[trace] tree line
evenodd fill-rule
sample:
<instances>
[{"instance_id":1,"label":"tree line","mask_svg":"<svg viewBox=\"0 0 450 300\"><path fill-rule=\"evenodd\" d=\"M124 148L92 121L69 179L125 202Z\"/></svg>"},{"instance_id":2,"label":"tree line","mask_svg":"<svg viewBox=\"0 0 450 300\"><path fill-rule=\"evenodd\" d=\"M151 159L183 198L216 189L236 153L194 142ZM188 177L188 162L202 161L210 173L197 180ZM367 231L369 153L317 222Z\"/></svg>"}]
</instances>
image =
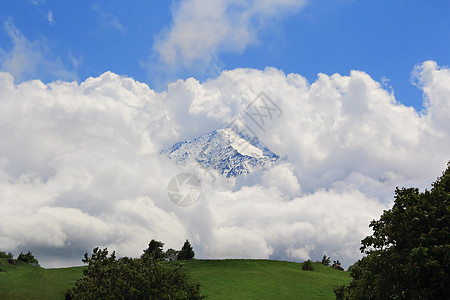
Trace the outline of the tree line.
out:
<instances>
[{"instance_id":1,"label":"tree line","mask_svg":"<svg viewBox=\"0 0 450 300\"><path fill-rule=\"evenodd\" d=\"M8 263L12 265L15 265L20 261L31 264L37 266L39 266L38 260L34 257L32 253L29 251L26 253L21 252L18 256L17 259L14 259L14 255L10 252L8 253L1 251L0 252L0 258L6 258L8 259Z\"/></svg>"}]
</instances>

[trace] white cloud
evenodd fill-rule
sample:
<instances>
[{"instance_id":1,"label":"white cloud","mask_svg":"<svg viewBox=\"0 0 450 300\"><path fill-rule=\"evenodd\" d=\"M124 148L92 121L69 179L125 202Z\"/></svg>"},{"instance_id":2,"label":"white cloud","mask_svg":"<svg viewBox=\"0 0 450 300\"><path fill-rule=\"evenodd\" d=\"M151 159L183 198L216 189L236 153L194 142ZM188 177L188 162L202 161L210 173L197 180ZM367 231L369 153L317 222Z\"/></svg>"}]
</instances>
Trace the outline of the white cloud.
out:
<instances>
[{"instance_id":1,"label":"white cloud","mask_svg":"<svg viewBox=\"0 0 450 300\"><path fill-rule=\"evenodd\" d=\"M11 19L4 23L4 29L9 36L12 43L12 49L8 50L0 48L0 67L1 71L12 73L16 81L20 81L38 78L43 78L50 81L55 79L70 80L75 80L77 77L74 71L67 71L60 57L55 57L51 51L43 40L29 41L14 25ZM50 15L49 20L50 23Z\"/></svg>"},{"instance_id":2,"label":"white cloud","mask_svg":"<svg viewBox=\"0 0 450 300\"><path fill-rule=\"evenodd\" d=\"M47 19L50 25L53 25L54 21L53 12L50 10L47 14Z\"/></svg>"},{"instance_id":3,"label":"white cloud","mask_svg":"<svg viewBox=\"0 0 450 300\"><path fill-rule=\"evenodd\" d=\"M320 259L324 253L348 265L359 258L359 241L370 232L368 223L392 205L394 186L428 187L446 166L450 146L449 123L443 116L449 115L448 87L450 82L449 68L439 68L435 62L425 62L416 68L416 77L425 95L426 111L419 113L396 102L392 94L363 72L353 71L349 76L320 74L317 80L310 85L301 75L284 73L271 67L264 70L238 69L223 72L219 77L200 83L194 79L180 80L170 85L167 92L156 93L143 83L108 72L96 78L89 78L80 84L61 81L45 84L39 81L28 81L15 86L13 75L0 72L0 243L5 251L33 251L44 266L79 264L83 253L97 246L107 246L121 255L138 256L152 237L166 242L166 248L180 248L186 238L190 238L198 257L209 258L242 257L302 260L307 258ZM233 180L218 178L215 182L196 164L181 168L159 154L160 149L182 139L195 137L227 124L238 114L245 115L245 109L263 90L282 111L282 115L268 121L264 132L247 120L262 141L283 158L273 169ZM182 171L195 172L202 180L202 197L196 205L186 208L176 207L168 198L166 189L171 177Z\"/></svg>"},{"instance_id":4,"label":"white cloud","mask_svg":"<svg viewBox=\"0 0 450 300\"><path fill-rule=\"evenodd\" d=\"M45 3L45 0L31 0L31 4L35 5L37 6L42 4Z\"/></svg>"},{"instance_id":5,"label":"white cloud","mask_svg":"<svg viewBox=\"0 0 450 300\"><path fill-rule=\"evenodd\" d=\"M265 28L275 19L295 13L306 4L306 0L286 0L282 1L276 0L263 1L255 0L215 0L211 1L199 0L185 0L175 4L172 10L173 21L169 29L164 30L156 41L153 49L159 54L160 62L171 68L185 67L208 68L214 69L218 61L218 55L225 53L242 53L250 45L257 44L259 32Z\"/></svg>"},{"instance_id":6,"label":"white cloud","mask_svg":"<svg viewBox=\"0 0 450 300\"><path fill-rule=\"evenodd\" d=\"M113 14L105 12L101 9L99 5L96 4L91 6L91 9L98 13L101 19L102 25L101 23L101 28L111 28L121 33L122 35L125 34L126 30L122 23Z\"/></svg>"}]
</instances>

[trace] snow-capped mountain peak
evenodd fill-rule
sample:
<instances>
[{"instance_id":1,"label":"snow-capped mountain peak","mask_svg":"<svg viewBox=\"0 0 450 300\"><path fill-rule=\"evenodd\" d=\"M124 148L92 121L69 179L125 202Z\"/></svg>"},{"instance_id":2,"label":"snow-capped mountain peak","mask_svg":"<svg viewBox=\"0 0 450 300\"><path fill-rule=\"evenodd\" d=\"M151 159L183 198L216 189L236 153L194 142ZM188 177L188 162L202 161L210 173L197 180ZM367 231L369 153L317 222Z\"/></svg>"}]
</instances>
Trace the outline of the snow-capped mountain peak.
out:
<instances>
[{"instance_id":1,"label":"snow-capped mountain peak","mask_svg":"<svg viewBox=\"0 0 450 300\"><path fill-rule=\"evenodd\" d=\"M230 177L253 172L258 169L268 169L275 163L278 158L269 148L259 141L257 137L251 138L248 135L235 131L230 128L218 129L193 140L186 140L175 144L171 147L161 151L167 154L169 158L174 159L182 165L187 159L194 159L207 168L212 168L220 170L223 175Z\"/></svg>"}]
</instances>

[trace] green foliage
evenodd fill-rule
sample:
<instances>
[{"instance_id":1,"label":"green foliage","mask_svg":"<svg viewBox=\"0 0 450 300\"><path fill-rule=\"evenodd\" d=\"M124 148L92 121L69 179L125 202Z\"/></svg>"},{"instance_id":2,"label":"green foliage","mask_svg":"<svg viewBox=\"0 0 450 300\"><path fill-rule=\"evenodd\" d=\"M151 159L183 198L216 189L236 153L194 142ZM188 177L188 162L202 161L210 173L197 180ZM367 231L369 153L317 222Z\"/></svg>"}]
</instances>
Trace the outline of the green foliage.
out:
<instances>
[{"instance_id":1,"label":"green foliage","mask_svg":"<svg viewBox=\"0 0 450 300\"><path fill-rule=\"evenodd\" d=\"M32 264L38 264L38 260L34 257L30 251L28 251L25 255L22 251L17 258L18 261L21 261Z\"/></svg>"},{"instance_id":2,"label":"green foliage","mask_svg":"<svg viewBox=\"0 0 450 300\"><path fill-rule=\"evenodd\" d=\"M341 265L341 262L338 260L334 261L333 260L333 265L331 267L335 269L340 271L344 271L344 270Z\"/></svg>"},{"instance_id":3,"label":"green foliage","mask_svg":"<svg viewBox=\"0 0 450 300\"><path fill-rule=\"evenodd\" d=\"M178 253L179 252L171 248L169 248L165 253L165 258L170 261L177 260Z\"/></svg>"},{"instance_id":4,"label":"green foliage","mask_svg":"<svg viewBox=\"0 0 450 300\"><path fill-rule=\"evenodd\" d=\"M0 258L6 258L10 259L8 258L13 258L13 254L11 252L7 253L2 251L0 251Z\"/></svg>"},{"instance_id":5,"label":"green foliage","mask_svg":"<svg viewBox=\"0 0 450 300\"><path fill-rule=\"evenodd\" d=\"M344 285L338 285L340 286L335 286L333 287L333 291L336 297L336 299L344 299L346 292L346 286Z\"/></svg>"},{"instance_id":6,"label":"green foliage","mask_svg":"<svg viewBox=\"0 0 450 300\"><path fill-rule=\"evenodd\" d=\"M325 254L322 259L321 263L326 266L330 266L329 265L331 261L329 256L328 258Z\"/></svg>"},{"instance_id":7,"label":"green foliage","mask_svg":"<svg viewBox=\"0 0 450 300\"><path fill-rule=\"evenodd\" d=\"M179 260L190 260L194 258L195 254L193 249L189 241L187 240L186 240L182 248L178 253L177 258Z\"/></svg>"},{"instance_id":8,"label":"green foliage","mask_svg":"<svg viewBox=\"0 0 450 300\"><path fill-rule=\"evenodd\" d=\"M141 258L145 260L145 259L156 260L160 260L164 258L164 252L162 248L163 248L164 244L163 242L152 239L149 244L147 249L145 249L143 254L142 254Z\"/></svg>"},{"instance_id":9,"label":"green foliage","mask_svg":"<svg viewBox=\"0 0 450 300\"><path fill-rule=\"evenodd\" d=\"M362 240L362 245L360 250L367 255L352 267L351 274L352 280L349 286L345 288L339 299L450 299L450 293L449 277L450 263L450 162L445 172L432 186L431 191L420 192L415 188L409 188L395 189L395 201L392 209L383 212L380 220L371 222L370 226L373 230L373 234Z\"/></svg>"},{"instance_id":10,"label":"green foliage","mask_svg":"<svg viewBox=\"0 0 450 300\"><path fill-rule=\"evenodd\" d=\"M310 259L306 260L305 262L303 262L302 266L302 270L313 271L313 267L312 263Z\"/></svg>"},{"instance_id":11,"label":"green foliage","mask_svg":"<svg viewBox=\"0 0 450 300\"><path fill-rule=\"evenodd\" d=\"M86 252L83 261L88 264L87 268L83 271L83 276L76 282L74 287L66 293L66 299L202 299L199 289L199 284L190 282L184 272L181 272L180 267L176 267L161 263L154 259L138 259L126 258L116 259L115 252L108 256L108 249L104 249L95 248L90 258ZM147 255L154 252L148 251Z\"/></svg>"}]
</instances>

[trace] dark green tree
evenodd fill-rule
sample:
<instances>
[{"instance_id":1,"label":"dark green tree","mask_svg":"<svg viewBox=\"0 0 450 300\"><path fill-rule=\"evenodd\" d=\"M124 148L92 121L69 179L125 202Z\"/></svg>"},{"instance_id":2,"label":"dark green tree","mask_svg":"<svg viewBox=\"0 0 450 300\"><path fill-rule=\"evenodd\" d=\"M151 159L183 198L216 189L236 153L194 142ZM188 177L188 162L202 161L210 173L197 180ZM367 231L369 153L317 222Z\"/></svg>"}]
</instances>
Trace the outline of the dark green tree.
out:
<instances>
[{"instance_id":1,"label":"dark green tree","mask_svg":"<svg viewBox=\"0 0 450 300\"><path fill-rule=\"evenodd\" d=\"M13 254L11 252L7 253L2 251L0 251L0 258L6 258L10 259L8 258L13 258Z\"/></svg>"},{"instance_id":2,"label":"dark green tree","mask_svg":"<svg viewBox=\"0 0 450 300\"><path fill-rule=\"evenodd\" d=\"M312 263L310 259L307 260L302 263L302 270L313 271L313 267Z\"/></svg>"},{"instance_id":3,"label":"dark green tree","mask_svg":"<svg viewBox=\"0 0 450 300\"><path fill-rule=\"evenodd\" d=\"M338 260L334 261L333 260L333 265L331 267L335 269L340 271L344 271L344 270L341 265L341 262Z\"/></svg>"},{"instance_id":4,"label":"dark green tree","mask_svg":"<svg viewBox=\"0 0 450 300\"><path fill-rule=\"evenodd\" d=\"M84 269L82 277L76 281L74 287L66 293L66 299L204 299L199 290L199 284L189 281L185 273L180 268L162 263L156 260L148 259L136 259L124 257L117 260L115 252L108 256L108 249L104 249L95 248L90 258L86 252L83 261L89 265Z\"/></svg>"},{"instance_id":5,"label":"dark green tree","mask_svg":"<svg viewBox=\"0 0 450 300\"><path fill-rule=\"evenodd\" d=\"M164 244L163 242L152 239L149 244L147 249L144 250L144 252L141 257L143 259L159 260L164 258L164 253L163 248Z\"/></svg>"},{"instance_id":6,"label":"dark green tree","mask_svg":"<svg viewBox=\"0 0 450 300\"><path fill-rule=\"evenodd\" d=\"M325 254L322 259L321 263L326 266L330 266L329 265L331 261L329 256L328 258Z\"/></svg>"},{"instance_id":7,"label":"dark green tree","mask_svg":"<svg viewBox=\"0 0 450 300\"><path fill-rule=\"evenodd\" d=\"M335 289L338 299L450 299L450 229L450 162L446 170L433 184L430 191L419 192L418 188L409 188L395 189L395 201L392 209L383 212L379 220L374 220L369 224L374 233L362 240L362 245L360 249L366 256L353 265L351 272L352 282L346 287L339 287Z\"/></svg>"},{"instance_id":8,"label":"dark green tree","mask_svg":"<svg viewBox=\"0 0 450 300\"><path fill-rule=\"evenodd\" d=\"M180 260L190 260L194 258L195 254L193 249L189 241L190 240L186 240L182 248L178 253L177 259Z\"/></svg>"},{"instance_id":9,"label":"dark green tree","mask_svg":"<svg viewBox=\"0 0 450 300\"><path fill-rule=\"evenodd\" d=\"M32 264L38 264L38 261L33 255L29 250L25 255L22 251L17 258L18 261L21 261Z\"/></svg>"},{"instance_id":10,"label":"dark green tree","mask_svg":"<svg viewBox=\"0 0 450 300\"><path fill-rule=\"evenodd\" d=\"M179 252L171 248L169 248L165 253L165 258L170 261L175 260L177 260L178 253Z\"/></svg>"}]
</instances>

